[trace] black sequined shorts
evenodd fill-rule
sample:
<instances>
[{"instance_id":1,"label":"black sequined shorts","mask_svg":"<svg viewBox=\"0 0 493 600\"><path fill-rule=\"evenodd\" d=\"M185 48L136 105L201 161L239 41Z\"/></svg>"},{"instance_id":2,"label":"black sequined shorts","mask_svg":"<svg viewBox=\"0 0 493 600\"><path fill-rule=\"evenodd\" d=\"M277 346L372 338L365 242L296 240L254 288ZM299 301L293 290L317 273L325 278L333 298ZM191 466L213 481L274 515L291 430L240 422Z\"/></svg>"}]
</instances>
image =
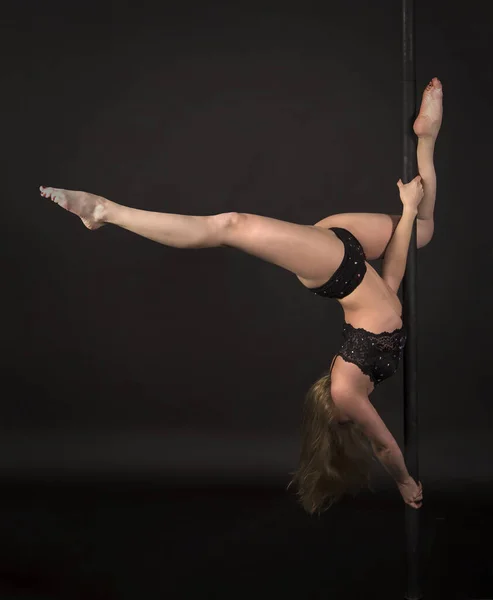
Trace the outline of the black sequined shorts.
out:
<instances>
[{"instance_id":1,"label":"black sequined shorts","mask_svg":"<svg viewBox=\"0 0 493 600\"><path fill-rule=\"evenodd\" d=\"M324 297L341 299L347 296L355 290L362 281L367 270L366 263L366 257L359 241L347 230L343 228L332 227L330 228L344 244L345 251L343 259L339 267L328 281L323 285L316 288L308 288L311 292Z\"/></svg>"}]
</instances>

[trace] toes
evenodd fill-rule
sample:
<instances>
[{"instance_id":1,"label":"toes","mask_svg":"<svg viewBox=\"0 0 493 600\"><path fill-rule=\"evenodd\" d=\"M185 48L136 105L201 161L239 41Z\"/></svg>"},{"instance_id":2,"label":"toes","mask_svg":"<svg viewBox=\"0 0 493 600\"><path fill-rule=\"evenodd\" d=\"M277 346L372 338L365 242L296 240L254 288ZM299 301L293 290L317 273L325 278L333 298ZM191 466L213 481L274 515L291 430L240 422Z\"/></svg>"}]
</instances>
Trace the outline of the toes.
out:
<instances>
[{"instance_id":1,"label":"toes","mask_svg":"<svg viewBox=\"0 0 493 600\"><path fill-rule=\"evenodd\" d=\"M65 197L62 190L56 188L40 186L40 192L43 197L51 199L54 202L64 207L65 201Z\"/></svg>"},{"instance_id":2,"label":"toes","mask_svg":"<svg viewBox=\"0 0 493 600\"><path fill-rule=\"evenodd\" d=\"M65 194L60 190L56 190L53 194L52 198L55 203L56 203L63 208L66 208L67 205L66 200Z\"/></svg>"},{"instance_id":3,"label":"toes","mask_svg":"<svg viewBox=\"0 0 493 600\"><path fill-rule=\"evenodd\" d=\"M442 86L441 82L438 78L434 77L431 83L434 89L442 91Z\"/></svg>"},{"instance_id":4,"label":"toes","mask_svg":"<svg viewBox=\"0 0 493 600\"><path fill-rule=\"evenodd\" d=\"M41 189L41 193L45 198L49 198L57 203L57 199L60 195L61 190L55 188L49 187L47 188L43 187L39 189Z\"/></svg>"}]
</instances>

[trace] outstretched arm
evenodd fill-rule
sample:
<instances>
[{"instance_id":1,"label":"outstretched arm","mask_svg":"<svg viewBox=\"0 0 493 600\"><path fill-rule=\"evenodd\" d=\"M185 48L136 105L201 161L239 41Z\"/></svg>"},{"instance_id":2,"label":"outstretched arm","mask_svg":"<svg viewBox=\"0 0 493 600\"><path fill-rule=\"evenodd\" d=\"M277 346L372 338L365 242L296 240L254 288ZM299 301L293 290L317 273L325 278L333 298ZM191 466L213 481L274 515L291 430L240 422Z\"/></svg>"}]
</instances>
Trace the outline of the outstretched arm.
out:
<instances>
[{"instance_id":1,"label":"outstretched arm","mask_svg":"<svg viewBox=\"0 0 493 600\"><path fill-rule=\"evenodd\" d=\"M408 252L414 221L418 213L418 207L423 197L423 188L420 176L418 176L405 186L400 179L398 183L401 200L403 204L403 210L402 215L387 248L384 259L382 269L382 277L389 287L397 293L405 272Z\"/></svg>"},{"instance_id":2,"label":"outstretched arm","mask_svg":"<svg viewBox=\"0 0 493 600\"><path fill-rule=\"evenodd\" d=\"M410 476L406 467L402 453L397 442L372 404L366 394L359 395L352 393L344 400L344 411L360 428L368 439L377 458L398 484L407 481Z\"/></svg>"},{"instance_id":3,"label":"outstretched arm","mask_svg":"<svg viewBox=\"0 0 493 600\"><path fill-rule=\"evenodd\" d=\"M353 393L344 400L344 411L361 429L372 446L375 456L395 481L404 501L414 508L420 508L422 500L422 486L417 484L408 472L403 455L396 441L366 395L357 395Z\"/></svg>"}]
</instances>

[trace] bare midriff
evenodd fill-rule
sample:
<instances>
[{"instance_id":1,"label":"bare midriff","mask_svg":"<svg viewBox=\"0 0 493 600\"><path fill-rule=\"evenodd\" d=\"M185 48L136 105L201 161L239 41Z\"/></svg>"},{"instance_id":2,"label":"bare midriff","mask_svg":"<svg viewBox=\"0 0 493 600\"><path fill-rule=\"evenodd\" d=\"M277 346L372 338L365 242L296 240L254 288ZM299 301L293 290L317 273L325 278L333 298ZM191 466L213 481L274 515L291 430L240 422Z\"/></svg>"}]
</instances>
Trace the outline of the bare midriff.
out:
<instances>
[{"instance_id":1,"label":"bare midriff","mask_svg":"<svg viewBox=\"0 0 493 600\"><path fill-rule=\"evenodd\" d=\"M345 321L354 327L361 328L376 333L398 329L402 326L402 305L397 295L387 284L371 265L366 263L367 271L361 284L350 294L339 301L344 311Z\"/></svg>"}]
</instances>

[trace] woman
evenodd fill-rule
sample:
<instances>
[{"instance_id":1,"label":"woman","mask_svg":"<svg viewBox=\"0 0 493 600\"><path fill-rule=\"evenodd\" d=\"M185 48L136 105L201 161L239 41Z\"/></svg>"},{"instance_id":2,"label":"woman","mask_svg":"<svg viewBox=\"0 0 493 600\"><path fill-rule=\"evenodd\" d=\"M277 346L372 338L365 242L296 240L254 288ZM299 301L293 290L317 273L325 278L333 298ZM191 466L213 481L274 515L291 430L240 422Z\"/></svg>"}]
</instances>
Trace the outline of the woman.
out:
<instances>
[{"instance_id":1,"label":"woman","mask_svg":"<svg viewBox=\"0 0 493 600\"><path fill-rule=\"evenodd\" d=\"M417 245L422 248L432 239L434 226L433 217L436 192L436 178L433 160L434 148L442 120L442 85L435 77L424 91L420 112L414 124L414 131L418 137L417 160L420 175L408 184L397 182L403 207L401 216L379 214L351 213L329 216L310 227L251 214L229 213L207 216L189 216L150 212L126 207L89 193L41 187L41 194L79 216L87 228L94 230L106 223L111 223L165 245L181 248L234 247L291 271L313 293L337 299L344 311L343 343L328 372L311 387L306 400L300 465L293 478L303 505L309 513L318 512L338 499L346 492L356 490L368 483L371 461L375 455L394 478L405 503L418 509L422 502L422 488L410 476L397 443L368 399L374 387L396 371L405 341L405 333L401 317L402 309L397 293L404 274L413 223L417 218ZM366 261L382 257L382 277Z\"/></svg>"}]
</instances>

